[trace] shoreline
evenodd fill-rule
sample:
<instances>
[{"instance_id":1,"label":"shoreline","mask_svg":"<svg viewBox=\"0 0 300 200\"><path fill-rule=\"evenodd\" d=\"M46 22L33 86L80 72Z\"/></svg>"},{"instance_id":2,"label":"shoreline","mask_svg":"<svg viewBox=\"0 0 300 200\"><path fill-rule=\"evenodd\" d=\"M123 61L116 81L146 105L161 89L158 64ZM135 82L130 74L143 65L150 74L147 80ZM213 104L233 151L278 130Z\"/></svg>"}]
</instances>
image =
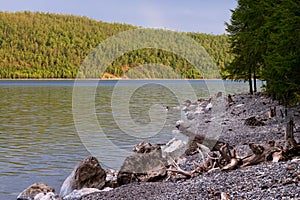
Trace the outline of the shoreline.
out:
<instances>
[{"instance_id":1,"label":"shoreline","mask_svg":"<svg viewBox=\"0 0 300 200\"><path fill-rule=\"evenodd\" d=\"M81 200L100 199L111 199L115 198L120 199L128 198L133 199L220 199L222 195L228 197L223 199L263 199L300 198L300 154L298 156L290 160L277 162L263 161L259 163L226 171L220 169L216 169L210 172L204 172L194 177L176 176L169 179L160 179L154 182L132 182L115 188L109 191L94 191L90 194L82 195L75 199ZM252 143L257 144L263 144L269 141L280 141L284 140L285 134L285 128L288 118L280 116L280 110L285 108L277 102L272 100L261 93L252 95L246 94L236 94L232 95L233 102L227 105L221 124L222 128L222 133L219 138L222 141L237 149L237 153L241 158L246 157L249 153L249 148L248 144ZM203 161L199 153L192 155L185 155L182 161L179 165L184 171L192 171L195 165L200 165ZM195 117L196 129L206 133L214 119L209 113L203 113ZM289 112L294 115L295 131L295 137L299 143L300 137L300 104ZM247 125L245 121L253 116L265 125ZM276 106L277 116L270 118L268 115L269 109ZM212 109L217 108L217 102L212 101L213 105ZM184 128L179 131L191 131L190 127Z\"/></svg>"},{"instance_id":2,"label":"shoreline","mask_svg":"<svg viewBox=\"0 0 300 200\"><path fill-rule=\"evenodd\" d=\"M159 80L168 81L168 80L172 81L177 80L194 81L202 81L200 80L207 81L221 81L240 82L246 82L248 81L241 80L217 79L210 78L208 79L158 79L124 79L120 78L110 79L99 79L95 78L79 79L75 78L75 79L64 78L42 79L37 78L27 79L1 79L0 77L0 81L65 81L63 80L70 81L78 81L76 80L83 81L118 81L116 80L123 81L137 81L141 80L142 81L146 80L151 81ZM256 81L264 82L264 80L258 80Z\"/></svg>"},{"instance_id":3,"label":"shoreline","mask_svg":"<svg viewBox=\"0 0 300 200\"><path fill-rule=\"evenodd\" d=\"M300 155L291 160L275 162L265 161L255 164L226 171L216 169L211 172L206 172L191 178L175 178L168 180L163 180L156 182L139 182L123 185L107 192L98 192L86 195L80 198L81 200L122 198L141 199L221 199L225 200L232 199L280 199L285 198L292 199L296 199L300 198ZM227 104L224 121L222 123L222 133L218 139L227 143L231 146L237 148L237 154L241 157L247 156L249 151L248 144L252 143L257 144L263 144L269 141L280 141L284 140L285 134L285 128L288 118L282 118L279 113L280 109L285 109L278 102L272 100L261 93L253 95L245 94L238 94L232 95L233 102L229 107ZM195 162L199 164L200 154L186 156L183 164L179 164L182 169L186 171L192 170ZM294 116L295 130L295 137L300 143L300 105L290 111ZM206 132L209 122L213 120L204 114L196 120L201 124L197 127ZM251 126L245 125L245 120L254 115L259 120L265 124L262 126ZM272 118L268 117L269 108L274 107L275 105L278 115Z\"/></svg>"},{"instance_id":4,"label":"shoreline","mask_svg":"<svg viewBox=\"0 0 300 200\"><path fill-rule=\"evenodd\" d=\"M78 80L83 81L87 80L88 81L114 81L118 80L125 81L147 80L152 81L158 80L162 80L166 81L171 80L186 80L190 81L195 80L215 80L230 81L234 81L232 80L214 79L124 79L120 78L112 79L98 79L94 78L86 79L67 79L61 78L63 79L55 78L53 79L0 79L0 81L30 81L32 80L37 81L41 80L39 81L61 81L65 80L70 81L74 81Z\"/></svg>"}]
</instances>

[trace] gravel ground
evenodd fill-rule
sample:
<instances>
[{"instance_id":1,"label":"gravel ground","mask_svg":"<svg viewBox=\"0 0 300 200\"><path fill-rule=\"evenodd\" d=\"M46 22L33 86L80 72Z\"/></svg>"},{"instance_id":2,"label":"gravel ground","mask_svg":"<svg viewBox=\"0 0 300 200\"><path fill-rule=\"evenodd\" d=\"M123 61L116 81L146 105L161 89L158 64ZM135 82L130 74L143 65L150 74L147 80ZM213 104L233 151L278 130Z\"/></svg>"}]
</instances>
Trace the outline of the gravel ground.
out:
<instances>
[{"instance_id":1,"label":"gravel ground","mask_svg":"<svg viewBox=\"0 0 300 200\"><path fill-rule=\"evenodd\" d=\"M151 183L134 183L122 186L107 192L96 193L85 196L81 198L82 200L93 199L221 199L221 193L225 193L229 195L231 199L300 199L300 158L295 158L291 161L275 163L269 162L225 172L223 171L215 171L211 173L205 173L191 179L182 179L178 180L172 179L168 181L155 182ZM263 143L269 140L284 140L284 130L287 119L280 116L280 109L284 110L276 101L272 101L264 96L260 94L253 97L245 94L233 95L234 104L227 107L224 119L222 123L222 134L219 140L227 142L233 146L238 146L245 151L240 153L240 156L244 156L247 147L245 143L255 142L256 143ZM300 129L300 106L289 111L293 115L296 128L295 136L299 143ZM266 124L263 126L248 126L244 125L244 120L254 115L259 120ZM200 157L196 155L188 157L186 163L181 167L185 169L190 169L192 161ZM268 120L268 113L270 106L277 106L277 116ZM203 122L209 120L209 115L204 115L198 117L198 122L203 127Z\"/></svg>"},{"instance_id":2,"label":"gravel ground","mask_svg":"<svg viewBox=\"0 0 300 200\"><path fill-rule=\"evenodd\" d=\"M221 192L224 192L230 195L230 199L300 199L300 160L294 162L266 163L226 172L217 171L209 174L203 174L195 178L176 182L135 183L122 186L111 191L92 194L81 198L82 200L95 199L220 199Z\"/></svg>"}]
</instances>

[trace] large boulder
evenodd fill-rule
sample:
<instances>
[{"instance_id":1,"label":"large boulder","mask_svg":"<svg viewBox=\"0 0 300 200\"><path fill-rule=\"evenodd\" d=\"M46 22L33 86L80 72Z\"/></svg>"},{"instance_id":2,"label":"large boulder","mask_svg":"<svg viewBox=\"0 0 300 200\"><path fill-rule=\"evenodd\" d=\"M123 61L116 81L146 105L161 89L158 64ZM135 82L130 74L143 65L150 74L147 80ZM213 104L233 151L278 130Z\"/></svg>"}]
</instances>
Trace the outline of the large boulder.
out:
<instances>
[{"instance_id":1,"label":"large boulder","mask_svg":"<svg viewBox=\"0 0 300 200\"><path fill-rule=\"evenodd\" d=\"M164 158L162 157L162 153L160 148L154 148L150 151L137 151L125 159L125 160L118 174L117 179L118 185L122 185L131 183L132 182L140 182L155 181L165 176L166 174L166 162ZM142 146L146 143L144 143L140 146ZM153 146L151 145L145 145L148 146ZM142 153L137 153L137 152L141 152Z\"/></svg>"},{"instance_id":2,"label":"large boulder","mask_svg":"<svg viewBox=\"0 0 300 200\"><path fill-rule=\"evenodd\" d=\"M101 167L96 157L89 157L85 159L79 162L79 163L74 169L71 174L67 177L62 186L60 192L60 196L63 197L67 196L69 194L74 190L79 190L83 188L94 188L101 189L104 187L106 178L106 174L105 170Z\"/></svg>"}]
</instances>

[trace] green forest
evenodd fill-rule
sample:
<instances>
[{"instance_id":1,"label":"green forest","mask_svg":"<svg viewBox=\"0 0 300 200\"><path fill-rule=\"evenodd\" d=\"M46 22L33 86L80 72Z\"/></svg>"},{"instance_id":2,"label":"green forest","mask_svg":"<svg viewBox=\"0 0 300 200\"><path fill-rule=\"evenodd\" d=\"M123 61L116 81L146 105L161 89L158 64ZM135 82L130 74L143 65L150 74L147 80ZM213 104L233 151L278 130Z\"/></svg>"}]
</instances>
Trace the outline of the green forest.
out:
<instances>
[{"instance_id":1,"label":"green forest","mask_svg":"<svg viewBox=\"0 0 300 200\"><path fill-rule=\"evenodd\" d=\"M285 104L293 104L300 101L300 1L290 0L238 0L238 5L236 9L232 10L232 14L230 22L226 24L229 35L230 51L234 59L222 69L223 78L238 80L244 80L249 82L250 93L256 92L256 79L266 80L266 91L275 98L280 100ZM255 82L252 84L252 79Z\"/></svg>"},{"instance_id":2,"label":"green forest","mask_svg":"<svg viewBox=\"0 0 300 200\"><path fill-rule=\"evenodd\" d=\"M192 39L203 47L213 61L203 60L206 74L200 71L186 59L175 53L157 48L144 48L128 52L118 57L106 67L104 73L88 67L83 76L80 70L86 58L91 55L97 46L113 36L123 33L129 30L137 30L141 27L118 23L108 23L78 16L25 11L12 13L8 12L0 12L0 79L26 79L83 78L183 78L187 79L220 78L240 81L243 80L249 83L250 94L257 91L256 80L266 80L265 89L269 94L285 103L298 102L300 98L300 1L288 0L238 0L238 6L233 10L230 21L225 23L227 34L215 35L200 33L180 33ZM178 41L170 40L162 40L164 46L173 46ZM126 39L120 44L112 47L119 51L126 45ZM113 57L113 51L105 51L107 57ZM95 63L85 63L85 65L95 65ZM156 63L156 68L150 65ZM211 70L216 66L218 70Z\"/></svg>"},{"instance_id":3,"label":"green forest","mask_svg":"<svg viewBox=\"0 0 300 200\"><path fill-rule=\"evenodd\" d=\"M4 79L57 78L76 78L78 74L78 70L84 60L99 43L112 36L125 31L140 28L128 24L112 23L107 23L90 19L86 17L25 11L13 13L5 12L0 12L0 78ZM192 65L185 59L171 52L160 49L149 48L136 50L121 56L112 63L110 65L103 74L98 74L92 71L87 72L89 77L96 78L116 78L124 76L129 70L142 65L156 63L167 66L176 71L180 78L198 79L203 77L202 73ZM229 44L227 35L214 35L198 33L182 33L193 39L205 48L206 51L220 70L230 63L232 59L229 49ZM205 78L220 78L219 73L211 73L205 74ZM169 77L170 70L156 72L161 77ZM150 74L148 78L155 78L155 72L148 73L144 70L143 74Z\"/></svg>"}]
</instances>

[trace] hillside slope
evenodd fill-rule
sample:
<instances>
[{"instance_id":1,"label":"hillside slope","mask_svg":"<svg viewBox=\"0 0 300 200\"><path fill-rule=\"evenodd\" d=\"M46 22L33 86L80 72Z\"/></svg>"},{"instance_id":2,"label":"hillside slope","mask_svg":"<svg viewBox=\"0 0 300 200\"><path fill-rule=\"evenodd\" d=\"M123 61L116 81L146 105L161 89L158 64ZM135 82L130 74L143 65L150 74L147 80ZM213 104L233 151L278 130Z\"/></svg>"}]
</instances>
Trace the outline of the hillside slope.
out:
<instances>
[{"instance_id":1,"label":"hillside slope","mask_svg":"<svg viewBox=\"0 0 300 200\"><path fill-rule=\"evenodd\" d=\"M138 28L129 24L112 23L108 23L97 21L84 17L69 15L54 14L24 11L14 13L4 12L0 12L0 78L76 78L78 69L87 55L100 43L111 36L127 30ZM112 77L122 77L128 70L145 63L158 63L169 66L179 71L182 78L201 78L201 72L199 72L189 63L185 59L166 51L154 49L141 49L124 55L118 59L107 69L106 74L112 74ZM219 67L223 67L231 60L231 56L227 53L229 47L226 34L219 36L195 33L186 33L191 37L201 44L211 56ZM215 78L216 74L210 74L208 78ZM95 74L95 78L101 77L101 75Z\"/></svg>"}]
</instances>

